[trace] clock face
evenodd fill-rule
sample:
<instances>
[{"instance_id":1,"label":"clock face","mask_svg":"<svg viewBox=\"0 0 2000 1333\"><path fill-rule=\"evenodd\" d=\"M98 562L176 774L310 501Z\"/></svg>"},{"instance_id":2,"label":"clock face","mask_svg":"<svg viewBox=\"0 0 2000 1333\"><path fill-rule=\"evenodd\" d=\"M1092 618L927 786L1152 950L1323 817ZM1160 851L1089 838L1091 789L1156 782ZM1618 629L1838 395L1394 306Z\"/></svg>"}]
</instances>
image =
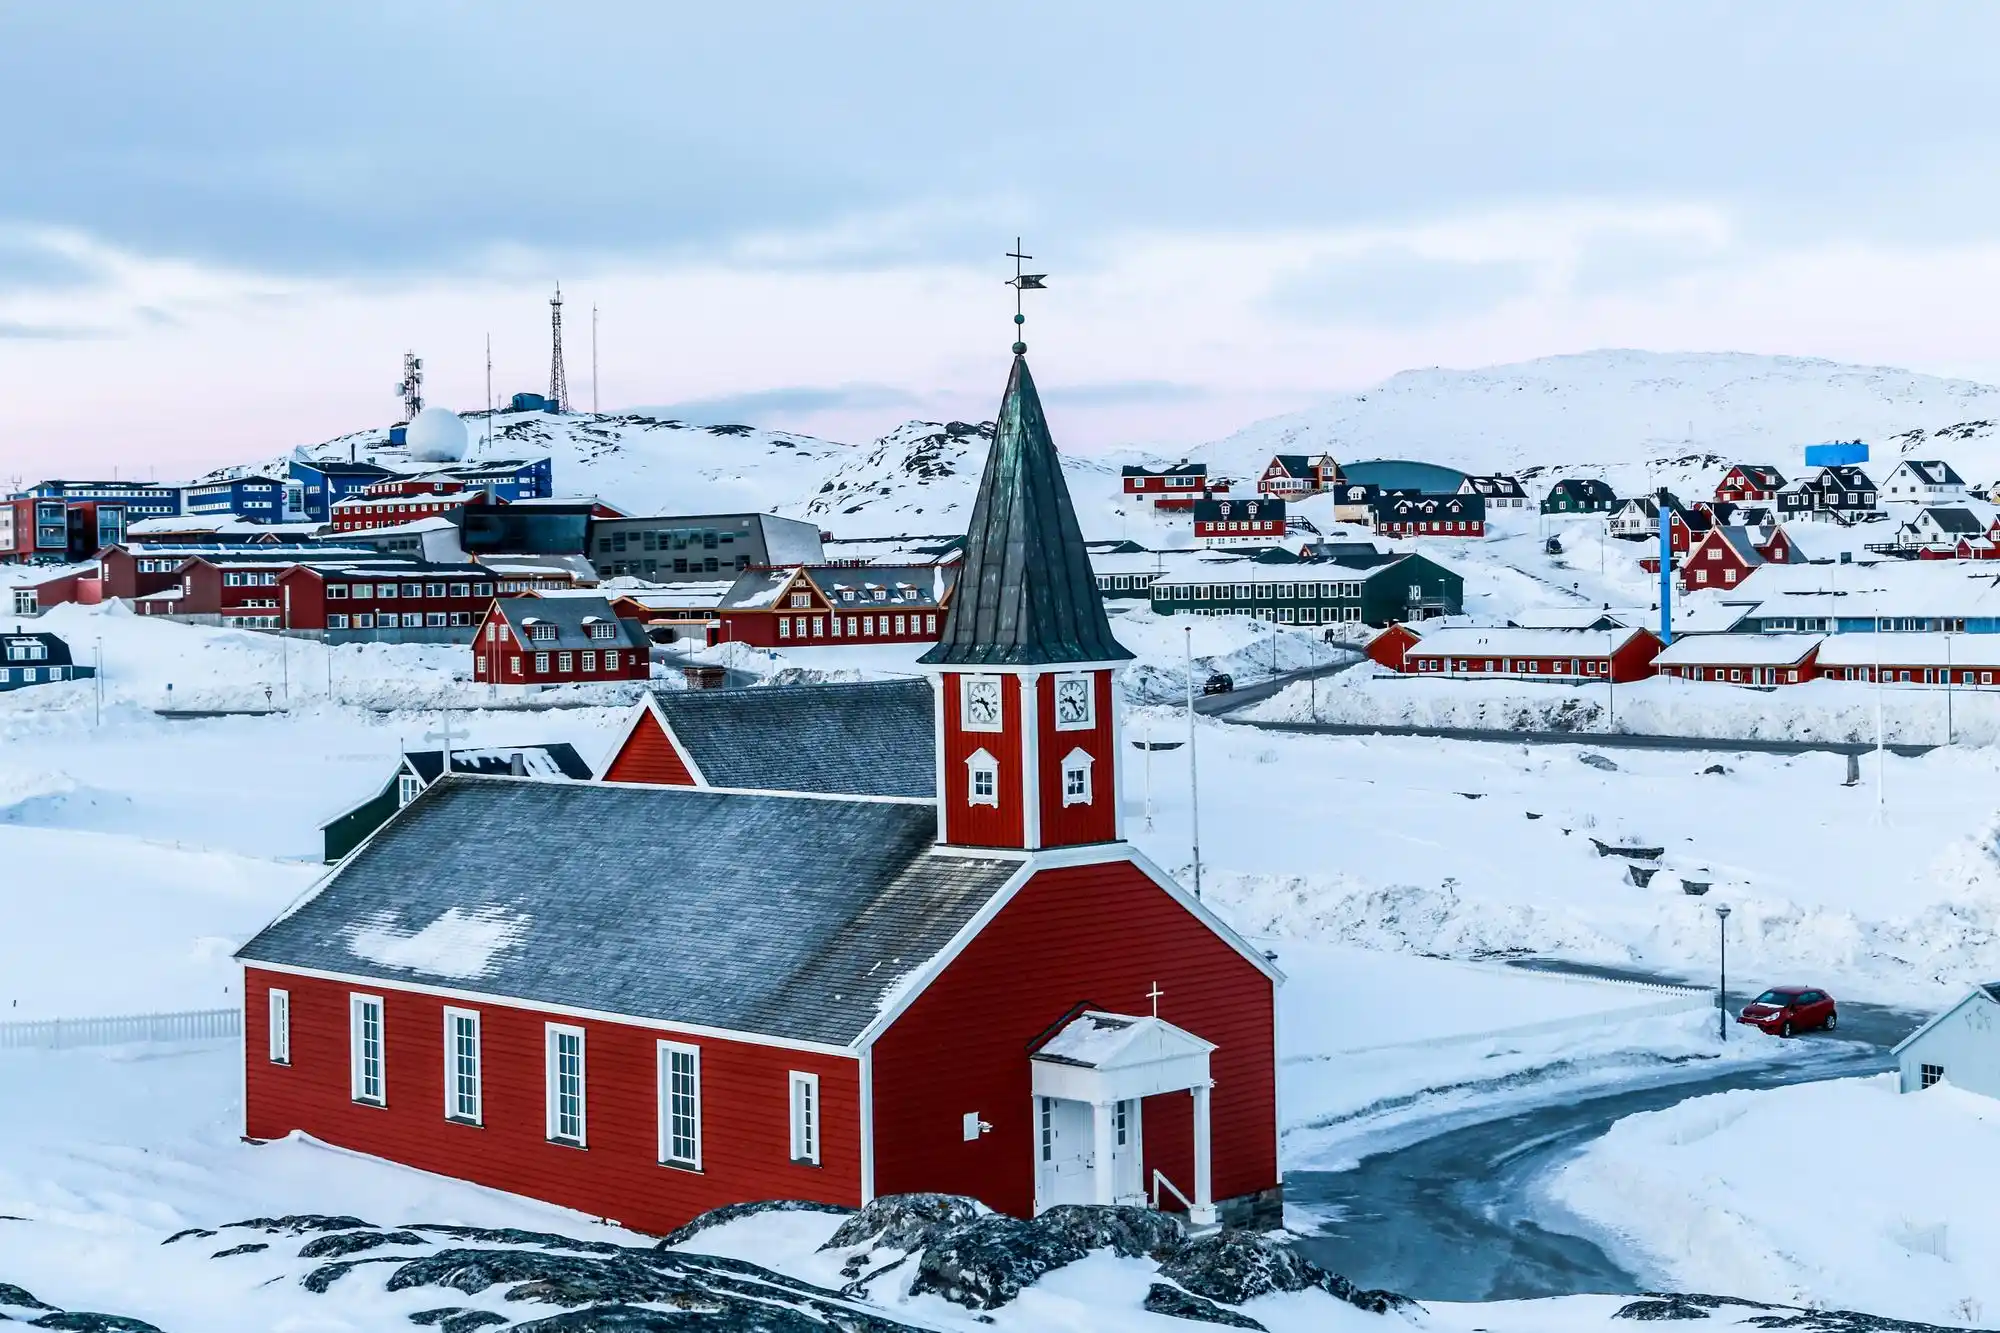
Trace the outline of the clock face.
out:
<instances>
[{"instance_id":1,"label":"clock face","mask_svg":"<svg viewBox=\"0 0 2000 1333\"><path fill-rule=\"evenodd\" d=\"M998 677L966 677L964 683L964 721L966 726L981 729L998 729L1001 724L1001 683Z\"/></svg>"},{"instance_id":2,"label":"clock face","mask_svg":"<svg viewBox=\"0 0 2000 1333\"><path fill-rule=\"evenodd\" d=\"M1059 725L1067 727L1088 727L1091 723L1091 680L1084 676L1058 677L1056 688L1056 719Z\"/></svg>"}]
</instances>

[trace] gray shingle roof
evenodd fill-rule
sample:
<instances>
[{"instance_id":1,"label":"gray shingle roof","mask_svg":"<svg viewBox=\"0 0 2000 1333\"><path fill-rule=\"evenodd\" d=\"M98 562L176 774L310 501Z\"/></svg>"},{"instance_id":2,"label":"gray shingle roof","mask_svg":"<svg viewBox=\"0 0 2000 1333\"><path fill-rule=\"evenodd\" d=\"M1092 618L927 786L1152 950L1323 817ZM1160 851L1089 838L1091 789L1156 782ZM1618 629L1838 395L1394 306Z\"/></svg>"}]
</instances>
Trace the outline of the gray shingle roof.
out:
<instances>
[{"instance_id":1,"label":"gray shingle roof","mask_svg":"<svg viewBox=\"0 0 2000 1333\"><path fill-rule=\"evenodd\" d=\"M1125 660L1132 656L1112 635L1040 401L1024 357L1016 355L999 413L993 442L971 516L960 578L939 643L919 660L932 665L1024 665Z\"/></svg>"},{"instance_id":2,"label":"gray shingle roof","mask_svg":"<svg viewBox=\"0 0 2000 1333\"><path fill-rule=\"evenodd\" d=\"M717 793L701 790L454 776L431 786L364 845L308 899L257 935L236 955L246 963L297 966L381 981L445 986L500 998L843 1046L863 1032L901 979L936 955L1021 866L1018 861L937 853L933 804Z\"/></svg>"},{"instance_id":3,"label":"gray shingle roof","mask_svg":"<svg viewBox=\"0 0 2000 1333\"><path fill-rule=\"evenodd\" d=\"M494 610L503 617L523 644L530 650L648 647L644 631L631 622L617 618L607 599L599 597L502 597L493 603ZM549 639L532 638L529 631L531 622L553 627L556 636ZM610 626L611 637L602 639L592 637L589 622Z\"/></svg>"},{"instance_id":4,"label":"gray shingle roof","mask_svg":"<svg viewBox=\"0 0 2000 1333\"><path fill-rule=\"evenodd\" d=\"M569 743L546 743L515 746L487 746L459 748L452 751L452 769L455 773L501 775L511 773L513 755L520 752L529 766L531 776L546 777L556 774L575 780L589 781L593 771ZM443 752L438 750L405 751L403 757L426 783L434 782L443 769Z\"/></svg>"},{"instance_id":5,"label":"gray shingle roof","mask_svg":"<svg viewBox=\"0 0 2000 1333\"><path fill-rule=\"evenodd\" d=\"M936 791L933 687L927 680L901 680L708 691L659 691L654 697L661 711L709 785L759 790L934 798Z\"/></svg>"}]
</instances>

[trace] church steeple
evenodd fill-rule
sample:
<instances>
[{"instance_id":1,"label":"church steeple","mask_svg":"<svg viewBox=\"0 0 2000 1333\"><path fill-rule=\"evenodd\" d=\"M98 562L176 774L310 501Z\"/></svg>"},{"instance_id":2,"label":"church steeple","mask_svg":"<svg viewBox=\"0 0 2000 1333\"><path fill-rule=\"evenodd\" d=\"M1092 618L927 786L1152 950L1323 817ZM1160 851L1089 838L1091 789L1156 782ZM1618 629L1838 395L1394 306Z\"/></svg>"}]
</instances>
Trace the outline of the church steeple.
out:
<instances>
[{"instance_id":1,"label":"church steeple","mask_svg":"<svg viewBox=\"0 0 2000 1333\"><path fill-rule=\"evenodd\" d=\"M973 509L957 586L939 643L919 661L931 665L1028 666L1129 660L1132 655L1113 638L1042 406L1024 355L1016 354L996 423L995 436Z\"/></svg>"},{"instance_id":2,"label":"church steeple","mask_svg":"<svg viewBox=\"0 0 2000 1333\"><path fill-rule=\"evenodd\" d=\"M939 643L919 660L937 671L939 840L951 844L1034 850L1114 841L1121 837L1119 728L1114 677L1132 655L1113 638L1038 394L1017 332L1012 368L971 518L958 580ZM1041 288L1041 275L1016 274L1016 290Z\"/></svg>"}]
</instances>

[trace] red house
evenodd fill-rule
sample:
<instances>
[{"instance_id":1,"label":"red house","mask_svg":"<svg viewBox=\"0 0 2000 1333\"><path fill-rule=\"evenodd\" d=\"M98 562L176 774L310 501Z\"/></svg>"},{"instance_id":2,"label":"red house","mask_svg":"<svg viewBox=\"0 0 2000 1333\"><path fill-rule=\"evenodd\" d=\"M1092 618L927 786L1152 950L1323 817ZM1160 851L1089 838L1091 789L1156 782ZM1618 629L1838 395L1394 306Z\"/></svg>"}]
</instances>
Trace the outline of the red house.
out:
<instances>
[{"instance_id":1,"label":"red house","mask_svg":"<svg viewBox=\"0 0 2000 1333\"><path fill-rule=\"evenodd\" d=\"M1137 466L1121 467L1122 494L1149 502L1163 511L1184 511L1192 509L1195 501L1229 493L1229 482L1219 478L1211 482L1207 475L1205 464L1184 462L1158 471Z\"/></svg>"},{"instance_id":2,"label":"red house","mask_svg":"<svg viewBox=\"0 0 2000 1333\"><path fill-rule=\"evenodd\" d=\"M296 907L244 946L246 1135L265 1140L293 1132L660 1232L722 1203L786 1196L857 1205L880 1195L932 1190L969 1194L1019 1216L1063 1202L1141 1202L1156 1171L1193 1201L1193 1219L1276 1224L1280 1202L1275 1085L1276 967L1122 839L1114 678L1130 656L1111 635L1031 377L1017 356L965 547L965 590L930 654L935 795L863 797L783 790L447 776L403 808ZM1011 561L1027 542L1044 558ZM836 738L802 733L795 749Z\"/></svg>"},{"instance_id":3,"label":"red house","mask_svg":"<svg viewBox=\"0 0 2000 1333\"><path fill-rule=\"evenodd\" d=\"M1285 501L1271 499L1210 499L1197 501L1193 507L1193 533L1198 544L1208 547L1266 547L1282 542L1288 530Z\"/></svg>"},{"instance_id":4,"label":"red house","mask_svg":"<svg viewBox=\"0 0 2000 1333\"><path fill-rule=\"evenodd\" d=\"M1683 591L1735 588L1768 561L1749 529L1737 526L1716 526L1700 534L1680 564L1679 581Z\"/></svg>"},{"instance_id":5,"label":"red house","mask_svg":"<svg viewBox=\"0 0 2000 1333\"><path fill-rule=\"evenodd\" d=\"M1732 466L1718 483L1714 495L1717 501L1735 503L1772 501L1785 483L1785 478L1776 468L1768 465L1737 464Z\"/></svg>"},{"instance_id":6,"label":"red house","mask_svg":"<svg viewBox=\"0 0 2000 1333\"><path fill-rule=\"evenodd\" d=\"M1257 488L1261 494L1278 499L1301 498L1334 489L1344 480L1344 476L1331 454L1316 455L1292 454L1276 454L1258 479Z\"/></svg>"},{"instance_id":7,"label":"red house","mask_svg":"<svg viewBox=\"0 0 2000 1333\"><path fill-rule=\"evenodd\" d=\"M1653 675L1653 660L1663 650L1659 638L1646 629L1622 628L1604 631L1573 629L1532 629L1509 627L1453 627L1431 631L1405 652L1403 669L1410 674L1456 677L1510 677L1575 684L1608 679L1617 684L1635 681Z\"/></svg>"},{"instance_id":8,"label":"red house","mask_svg":"<svg viewBox=\"0 0 2000 1333\"><path fill-rule=\"evenodd\" d=\"M938 639L960 569L955 565L827 565L745 571L712 611L710 642L741 642L767 647L884 642L933 642Z\"/></svg>"},{"instance_id":9,"label":"red house","mask_svg":"<svg viewBox=\"0 0 2000 1333\"><path fill-rule=\"evenodd\" d=\"M1372 660L1385 667L1398 672L1404 672L1406 653L1421 640L1420 631L1408 625L1399 622L1391 624L1371 637L1365 647L1365 653Z\"/></svg>"},{"instance_id":10,"label":"red house","mask_svg":"<svg viewBox=\"0 0 2000 1333\"><path fill-rule=\"evenodd\" d=\"M650 672L650 643L636 623L618 618L607 599L600 597L512 597L494 599L485 611L473 638L474 680L500 686L534 686L648 679Z\"/></svg>"}]
</instances>

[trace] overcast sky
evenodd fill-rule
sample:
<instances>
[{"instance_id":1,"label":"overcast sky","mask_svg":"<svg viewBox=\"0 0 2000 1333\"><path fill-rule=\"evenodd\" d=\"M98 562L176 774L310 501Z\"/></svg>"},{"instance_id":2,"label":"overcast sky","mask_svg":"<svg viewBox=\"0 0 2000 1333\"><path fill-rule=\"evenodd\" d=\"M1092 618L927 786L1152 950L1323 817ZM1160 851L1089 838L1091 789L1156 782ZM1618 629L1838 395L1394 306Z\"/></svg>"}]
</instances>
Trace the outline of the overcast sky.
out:
<instances>
[{"instance_id":1,"label":"overcast sky","mask_svg":"<svg viewBox=\"0 0 2000 1333\"><path fill-rule=\"evenodd\" d=\"M169 477L394 420L401 353L425 356L433 402L470 410L485 402L485 336L493 336L496 393L546 387L548 292L564 284L572 399L591 405L591 305L600 309L598 402L866 439L910 417L990 417L1012 336L1005 252L1019 232L1051 289L1029 298L1031 353L1065 447L1194 442L1414 365L1476 365L1603 346L1793 352L2000 379L2000 79L2000 6L1981 3L1295 3L728 4L106 0L0 7L0 476L121 470Z\"/></svg>"}]
</instances>

